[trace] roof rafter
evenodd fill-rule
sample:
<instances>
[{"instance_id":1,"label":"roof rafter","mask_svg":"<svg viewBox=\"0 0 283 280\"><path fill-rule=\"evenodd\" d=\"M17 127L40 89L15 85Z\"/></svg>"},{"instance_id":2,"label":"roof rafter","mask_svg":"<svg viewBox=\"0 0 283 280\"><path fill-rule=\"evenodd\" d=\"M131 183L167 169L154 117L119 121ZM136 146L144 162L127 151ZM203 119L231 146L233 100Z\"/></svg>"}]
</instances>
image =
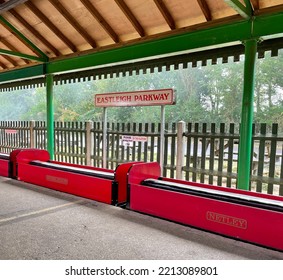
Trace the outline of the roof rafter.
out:
<instances>
[{"instance_id":1,"label":"roof rafter","mask_svg":"<svg viewBox=\"0 0 283 280\"><path fill-rule=\"evenodd\" d=\"M134 15L130 9L124 1L125 0L115 0L116 3L127 18L130 22L141 37L143 37L146 35L145 32L144 28L142 26Z\"/></svg>"},{"instance_id":2,"label":"roof rafter","mask_svg":"<svg viewBox=\"0 0 283 280\"><path fill-rule=\"evenodd\" d=\"M36 54L48 60L48 59L44 52L43 52L25 36L20 32L11 24L3 17L0 14L0 22L4 28L5 28L10 31L17 36L18 39L22 42L31 50ZM8 48L9 49L16 52L18 51L15 47L10 44L5 40L5 44ZM16 6L16 4L21 4L25 1L20 1L18 0L17 3L13 2L11 6L9 6L11 10L11 8ZM1 6L5 5L7 2L3 1L5 0L0 0L0 2ZM24 60L26 64L27 63L28 65L28 62L25 58ZM3 38L1 39L2 43L3 43ZM11 2L13 1L8 1Z\"/></svg>"},{"instance_id":3,"label":"roof rafter","mask_svg":"<svg viewBox=\"0 0 283 280\"><path fill-rule=\"evenodd\" d=\"M272 6L274 7L269 7L262 9L260 9L254 12L255 16L263 16L269 14L274 14L278 13L283 12L283 4L279 4L281 5ZM281 26L283 26L282 23Z\"/></svg>"},{"instance_id":4,"label":"roof rafter","mask_svg":"<svg viewBox=\"0 0 283 280\"><path fill-rule=\"evenodd\" d=\"M259 10L259 0L253 0L251 1L252 3L251 2L254 11Z\"/></svg>"},{"instance_id":5,"label":"roof rafter","mask_svg":"<svg viewBox=\"0 0 283 280\"><path fill-rule=\"evenodd\" d=\"M0 5L0 14L4 13L4 12L8 11L13 8L28 1L29 0L10 0L6 2L4 1L2 1Z\"/></svg>"},{"instance_id":6,"label":"roof rafter","mask_svg":"<svg viewBox=\"0 0 283 280\"><path fill-rule=\"evenodd\" d=\"M11 63L14 67L18 66L18 65L11 57L4 54L3 55L4 59L5 59ZM1 53L1 48L0 50L0 55Z\"/></svg>"},{"instance_id":7,"label":"roof rafter","mask_svg":"<svg viewBox=\"0 0 283 280\"><path fill-rule=\"evenodd\" d=\"M11 32L22 42L31 50L36 54L43 58L45 58L45 60L48 60L48 58L44 52L40 49L31 41L24 35L20 32L9 22L2 16L0 14L0 22L2 25L4 27ZM32 28L33 29L24 19L13 10L8 11L18 20L20 20L23 25L28 29L28 28ZM38 33L39 36L41 36L43 40L47 42L48 46L49 44L49 42L42 36L36 31L36 35Z\"/></svg>"},{"instance_id":8,"label":"roof rafter","mask_svg":"<svg viewBox=\"0 0 283 280\"><path fill-rule=\"evenodd\" d=\"M16 67L17 66L19 65L15 62L15 60L9 56L7 56L3 55L4 58L8 61L14 66ZM0 43L9 49L9 48L6 43L6 40L5 39L0 37Z\"/></svg>"},{"instance_id":9,"label":"roof rafter","mask_svg":"<svg viewBox=\"0 0 283 280\"><path fill-rule=\"evenodd\" d=\"M116 43L120 42L119 37L113 29L109 24L103 17L99 12L93 5L89 0L80 0L85 7L98 22L101 26L107 33L112 39L115 43Z\"/></svg>"},{"instance_id":10,"label":"roof rafter","mask_svg":"<svg viewBox=\"0 0 283 280\"><path fill-rule=\"evenodd\" d=\"M147 58L149 61L153 57L174 54L185 51L215 46L228 43L244 41L253 38L263 37L276 34L282 34L283 31L282 26L283 14L281 10L278 13L261 15L257 16L254 22L243 20L239 20L239 16L233 16L236 20L228 24L211 26L211 23L206 23L201 27L211 27L189 32L185 32L153 40L148 40L134 44L122 45L118 48L101 50L96 52L83 54L67 58L51 60L45 64L39 64L34 66L26 67L9 71L3 71L0 75L0 84L10 83L12 81L23 79L29 79L47 74L58 74L70 71L79 71L89 67L93 68L94 66L103 68L110 64L119 63L123 64L128 62L132 64L133 60ZM251 38L251 27L253 24L254 30Z\"/></svg>"},{"instance_id":11,"label":"roof rafter","mask_svg":"<svg viewBox=\"0 0 283 280\"><path fill-rule=\"evenodd\" d=\"M7 69L8 67L4 64L1 62L0 63L0 67L3 69Z\"/></svg>"},{"instance_id":12,"label":"roof rafter","mask_svg":"<svg viewBox=\"0 0 283 280\"><path fill-rule=\"evenodd\" d=\"M169 26L171 30L174 30L176 27L175 22L171 14L163 1L164 0L154 0L155 3L161 13Z\"/></svg>"},{"instance_id":13,"label":"roof rafter","mask_svg":"<svg viewBox=\"0 0 283 280\"><path fill-rule=\"evenodd\" d=\"M245 2L247 6L245 6L238 0L224 0L225 4L226 3L242 16L243 18L248 19L252 16L252 9L251 4L249 0L245 0Z\"/></svg>"},{"instance_id":14,"label":"roof rafter","mask_svg":"<svg viewBox=\"0 0 283 280\"><path fill-rule=\"evenodd\" d=\"M77 50L75 45L56 27L49 19L50 18L46 17L42 11L38 9L38 7L32 2L28 2L24 4L42 21L57 37L58 37L62 40L64 44L68 47L74 52Z\"/></svg>"},{"instance_id":15,"label":"roof rafter","mask_svg":"<svg viewBox=\"0 0 283 280\"><path fill-rule=\"evenodd\" d=\"M98 66L127 61L160 55L166 55L187 50L192 50L198 48L213 46L233 42L244 41L251 38L251 25L254 28L252 36L255 38L276 34L281 34L283 30L282 26L283 14L281 11L281 13L257 17L254 22L244 20L235 22L198 31L182 33L174 36L166 37L156 40L147 41L114 49L97 52L83 56L71 57L63 61L59 59L52 61L47 64L46 71L48 73L56 73L76 70L91 67Z\"/></svg>"},{"instance_id":16,"label":"roof rafter","mask_svg":"<svg viewBox=\"0 0 283 280\"><path fill-rule=\"evenodd\" d=\"M207 3L206 0L197 0L198 3L207 21L211 21L212 19L212 17L211 12Z\"/></svg>"},{"instance_id":17,"label":"roof rafter","mask_svg":"<svg viewBox=\"0 0 283 280\"><path fill-rule=\"evenodd\" d=\"M73 27L94 49L96 46L96 42L74 18L61 3L57 0L48 0L61 14Z\"/></svg>"},{"instance_id":18,"label":"roof rafter","mask_svg":"<svg viewBox=\"0 0 283 280\"><path fill-rule=\"evenodd\" d=\"M15 52L19 52L19 50L13 45L3 38L0 38L0 42L10 50ZM26 59L23 59L26 64L27 64L30 62Z\"/></svg>"}]
</instances>

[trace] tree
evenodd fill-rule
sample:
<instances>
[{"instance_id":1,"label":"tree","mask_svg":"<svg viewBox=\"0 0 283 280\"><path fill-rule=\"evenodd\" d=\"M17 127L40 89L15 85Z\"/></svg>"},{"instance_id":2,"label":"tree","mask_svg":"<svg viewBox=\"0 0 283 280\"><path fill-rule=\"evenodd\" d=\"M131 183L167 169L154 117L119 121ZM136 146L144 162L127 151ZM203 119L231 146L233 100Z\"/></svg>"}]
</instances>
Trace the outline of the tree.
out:
<instances>
[{"instance_id":1,"label":"tree","mask_svg":"<svg viewBox=\"0 0 283 280\"><path fill-rule=\"evenodd\" d=\"M283 63L283 53L281 52L278 57L272 57L268 53L265 58L258 61L256 70L255 101L255 122L263 122L272 123L276 122L283 125L283 114L282 116L283 108L283 71L282 67Z\"/></svg>"},{"instance_id":2,"label":"tree","mask_svg":"<svg viewBox=\"0 0 283 280\"><path fill-rule=\"evenodd\" d=\"M177 92L177 105L166 107L166 122L176 122L182 120L189 122L229 122L239 123L240 119L243 87L243 58L239 63L234 62L200 67L150 73L120 76L113 78L54 86L54 117L56 121L102 121L102 108L94 108L94 95L99 93L132 91L167 88L174 88ZM283 52L281 51L278 57L271 58L269 54L263 59L257 61L255 89L255 105L254 122L277 122L283 126ZM1 104L2 104L0 116L1 120L46 120L46 91L44 87L35 89L21 90L10 92L0 92ZM160 122L160 107L130 107L112 108L108 110L108 122Z\"/></svg>"}]
</instances>

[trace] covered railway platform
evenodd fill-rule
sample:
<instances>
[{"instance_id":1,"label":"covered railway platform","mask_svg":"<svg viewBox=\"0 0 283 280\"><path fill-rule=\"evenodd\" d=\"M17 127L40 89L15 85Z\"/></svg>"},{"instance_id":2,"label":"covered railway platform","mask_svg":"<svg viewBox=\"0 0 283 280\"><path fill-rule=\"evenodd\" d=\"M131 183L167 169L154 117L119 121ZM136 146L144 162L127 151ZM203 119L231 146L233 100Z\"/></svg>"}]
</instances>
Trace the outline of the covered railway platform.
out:
<instances>
[{"instance_id":1,"label":"covered railway platform","mask_svg":"<svg viewBox=\"0 0 283 280\"><path fill-rule=\"evenodd\" d=\"M283 253L278 251L265 248L218 235L135 212L56 191L37 187L31 184L0 177L0 229L1 250L0 259L13 260L68 260L72 259L83 260L119 260L127 260L131 259L142 260L162 259L169 260L283 260Z\"/></svg>"},{"instance_id":2,"label":"covered railway platform","mask_svg":"<svg viewBox=\"0 0 283 280\"><path fill-rule=\"evenodd\" d=\"M38 86L46 86L47 114L47 147L51 161L54 157L54 130L53 85L61 83L104 78L110 78L116 75L131 75L140 71L151 71L191 66L195 67L200 63L205 66L210 59L215 64L220 58L224 64L230 56L236 62L241 55L245 54L244 78L237 185L238 189L249 190L251 149L256 56L261 57L269 50L274 57L283 46L283 0L193 0L189 1L129 0L102 1L88 0L29 0L0 0L0 90L7 90ZM0 177L0 209L1 259L282 259L282 252L272 250L227 238L135 212L43 188L39 188L21 181ZM275 213L282 218L282 202L279 202L280 213Z\"/></svg>"}]
</instances>

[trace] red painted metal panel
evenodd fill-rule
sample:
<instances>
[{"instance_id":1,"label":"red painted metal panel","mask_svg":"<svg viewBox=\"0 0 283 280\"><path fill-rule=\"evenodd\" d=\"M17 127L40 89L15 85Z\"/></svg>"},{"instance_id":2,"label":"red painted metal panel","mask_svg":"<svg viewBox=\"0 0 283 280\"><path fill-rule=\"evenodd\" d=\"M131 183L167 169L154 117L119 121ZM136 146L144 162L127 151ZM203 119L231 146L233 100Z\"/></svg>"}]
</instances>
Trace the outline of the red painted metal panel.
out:
<instances>
[{"instance_id":1,"label":"red painted metal panel","mask_svg":"<svg viewBox=\"0 0 283 280\"><path fill-rule=\"evenodd\" d=\"M279 201L283 201L283 198L270 195L220 187L216 186L165 178L160 178L158 168L152 163L146 166L149 163L145 163L139 167L139 165L133 167L130 171L128 180L130 185L130 209L202 229L245 241L281 250L283 250L282 235L283 237L283 213L240 204L233 202L228 202L186 193L175 192L174 190L166 190L142 185L142 181L146 179L161 179L162 182L169 182L200 187L201 188L227 192L236 194L253 196L259 198L270 199Z\"/></svg>"},{"instance_id":2,"label":"red painted metal panel","mask_svg":"<svg viewBox=\"0 0 283 280\"><path fill-rule=\"evenodd\" d=\"M9 160L1 159L0 160L0 176L9 177Z\"/></svg>"},{"instance_id":3,"label":"red painted metal panel","mask_svg":"<svg viewBox=\"0 0 283 280\"><path fill-rule=\"evenodd\" d=\"M95 167L84 165L75 164L71 163L62 162L54 161L49 161L50 163L59 164L63 166L67 166L79 168L87 169L96 171L109 172L109 173L114 175L114 170L102 168Z\"/></svg>"},{"instance_id":4,"label":"red painted metal panel","mask_svg":"<svg viewBox=\"0 0 283 280\"><path fill-rule=\"evenodd\" d=\"M184 185L200 187L206 189L210 189L215 190L224 191L228 193L242 194L245 195L251 195L255 197L270 199L271 199L279 201L283 201L283 197L267 194L260 193L243 190L224 187L212 185L201 183L194 182L182 180L178 180L169 178L162 178L162 181L167 182L179 183Z\"/></svg>"},{"instance_id":5,"label":"red painted metal panel","mask_svg":"<svg viewBox=\"0 0 283 280\"><path fill-rule=\"evenodd\" d=\"M118 184L118 204L122 204L127 202L127 193L128 177L127 175L132 166L141 163L139 162L131 162L129 163L125 163L118 165L115 171L115 180Z\"/></svg>"},{"instance_id":6,"label":"red painted metal panel","mask_svg":"<svg viewBox=\"0 0 283 280\"><path fill-rule=\"evenodd\" d=\"M19 163L29 163L30 161L37 160L44 161L48 161L50 160L50 156L48 152L49 151L37 149L21 149L23 150L19 150L16 154L16 162Z\"/></svg>"},{"instance_id":7,"label":"red painted metal panel","mask_svg":"<svg viewBox=\"0 0 283 280\"><path fill-rule=\"evenodd\" d=\"M144 180L150 178L154 179L158 179L159 178L161 173L161 169L159 163L155 162L151 162L147 163L142 163L134 165L132 167L129 171L128 183L131 185L134 184L139 184Z\"/></svg>"},{"instance_id":8,"label":"red painted metal panel","mask_svg":"<svg viewBox=\"0 0 283 280\"><path fill-rule=\"evenodd\" d=\"M26 163L18 163L18 180L19 180L45 187L64 192L95 200L98 201L110 204L112 203L112 181L110 180L79 174L63 171L30 165Z\"/></svg>"},{"instance_id":9,"label":"red painted metal panel","mask_svg":"<svg viewBox=\"0 0 283 280\"><path fill-rule=\"evenodd\" d=\"M200 228L238 239L269 247L274 248L279 250L283 250L282 235L283 237L283 213L256 208L237 204L220 201L212 199L153 188L136 184L131 185L130 209L170 220L184 224Z\"/></svg>"},{"instance_id":10,"label":"red painted metal panel","mask_svg":"<svg viewBox=\"0 0 283 280\"><path fill-rule=\"evenodd\" d=\"M22 149L15 149L17 150L13 150L10 154L11 170L12 168L11 173L12 174L10 174L12 178L16 179L17 177L17 156Z\"/></svg>"},{"instance_id":11,"label":"red painted metal panel","mask_svg":"<svg viewBox=\"0 0 283 280\"><path fill-rule=\"evenodd\" d=\"M18 152L14 157L17 164L17 178L19 180L45 187L64 192L84 197L106 203L110 204L115 203L115 198L113 195L113 188L113 180L91 176L84 174L80 174L69 171L38 166L29 164L32 161L37 160L43 162L48 162L63 166L67 166L86 169L90 170L107 172L114 175L114 171L112 170L74 164L65 163L54 161L50 161L49 153L45 150L31 149L26 149Z\"/></svg>"}]
</instances>

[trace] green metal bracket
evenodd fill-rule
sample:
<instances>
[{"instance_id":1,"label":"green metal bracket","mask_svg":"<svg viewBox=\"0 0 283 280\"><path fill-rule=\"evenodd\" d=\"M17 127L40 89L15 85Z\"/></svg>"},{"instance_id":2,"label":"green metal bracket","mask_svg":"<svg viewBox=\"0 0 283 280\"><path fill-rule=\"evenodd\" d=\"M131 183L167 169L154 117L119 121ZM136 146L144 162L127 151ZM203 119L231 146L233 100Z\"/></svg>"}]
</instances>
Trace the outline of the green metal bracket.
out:
<instances>
[{"instance_id":1,"label":"green metal bracket","mask_svg":"<svg viewBox=\"0 0 283 280\"><path fill-rule=\"evenodd\" d=\"M36 61L42 62L46 62L46 59L41 57L38 57L30 55L17 52L7 50L3 49L0 49L0 54L1 54L9 56L19 57L25 59Z\"/></svg>"},{"instance_id":2,"label":"green metal bracket","mask_svg":"<svg viewBox=\"0 0 283 280\"><path fill-rule=\"evenodd\" d=\"M244 0L245 5L246 3L246 8L251 11L252 15L254 12L253 5L251 4L251 0Z\"/></svg>"},{"instance_id":3,"label":"green metal bracket","mask_svg":"<svg viewBox=\"0 0 283 280\"><path fill-rule=\"evenodd\" d=\"M245 6L238 0L224 0L225 2L226 3L236 11L244 18L247 19L251 18L252 14L252 12L251 5L247 6Z\"/></svg>"},{"instance_id":4,"label":"green metal bracket","mask_svg":"<svg viewBox=\"0 0 283 280\"><path fill-rule=\"evenodd\" d=\"M43 61L47 61L49 60L48 56L33 43L26 37L20 32L10 23L2 16L0 14L0 21L6 26L14 33L20 38L29 46L40 56L45 60Z\"/></svg>"}]
</instances>

